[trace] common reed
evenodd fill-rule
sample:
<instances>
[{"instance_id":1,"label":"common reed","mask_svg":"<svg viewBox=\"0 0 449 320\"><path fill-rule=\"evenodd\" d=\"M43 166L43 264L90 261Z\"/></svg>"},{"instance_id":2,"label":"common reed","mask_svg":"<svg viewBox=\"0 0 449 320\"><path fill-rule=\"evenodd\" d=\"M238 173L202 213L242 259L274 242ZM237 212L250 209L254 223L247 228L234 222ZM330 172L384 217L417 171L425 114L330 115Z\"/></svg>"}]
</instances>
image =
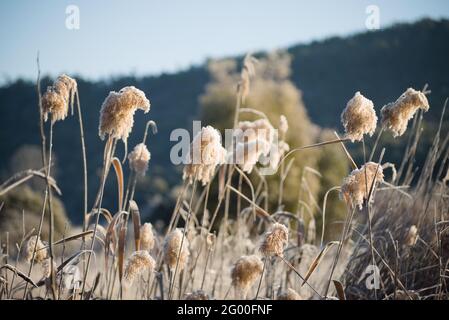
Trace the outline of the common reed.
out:
<instances>
[{"instance_id":1,"label":"common reed","mask_svg":"<svg viewBox=\"0 0 449 320\"><path fill-rule=\"evenodd\" d=\"M360 92L356 92L354 96L347 104L341 115L341 120L346 133L346 137L352 141L361 141L364 135L373 135L375 131L377 122L377 117L374 109L374 105L372 101L364 97Z\"/></svg>"},{"instance_id":2,"label":"common reed","mask_svg":"<svg viewBox=\"0 0 449 320\"><path fill-rule=\"evenodd\" d=\"M423 92L414 90L413 88L408 88L395 102L387 104L381 110L382 119L381 120L382 126L392 131L394 137L399 137L406 131L409 120L412 119L419 108L425 112L429 110L429 104L427 98Z\"/></svg>"},{"instance_id":3,"label":"common reed","mask_svg":"<svg viewBox=\"0 0 449 320\"><path fill-rule=\"evenodd\" d=\"M249 89L255 73L255 59L248 55L243 62L242 72L233 78L233 95L238 80L235 143L230 150L225 150L218 130L211 126L205 126L193 137L183 174L183 184L172 191L177 196L170 225L164 226L153 221L155 228L149 221L157 211L152 201L146 202L134 195L137 174L146 183L153 180L148 174L148 163L151 156L145 144L149 120L142 142L134 147L122 164L114 155L118 140L127 141L131 134L135 110L149 111L150 104L144 93L132 86L110 93L101 106L99 132L102 138L108 137L103 159L100 186L91 212L87 213L83 228L69 226L60 239L49 239L48 244L41 240L41 230L28 230L24 222L22 242L18 247L17 264L0 262L0 298L107 299L178 299L194 300L227 299L233 288L235 293L231 298L293 300L324 299L447 299L448 293L446 282L449 254L447 162L449 139L440 132L435 138L421 172L414 169L413 155L417 148L422 126L422 112L414 119L404 163L396 172L395 164L382 161L383 151L378 163L364 159L364 165L358 166L345 146L346 140L317 141L301 146L289 145L295 119L277 115L279 137L267 115L255 109L239 107L250 100ZM282 185L291 167L286 158L301 150L323 147L338 142L354 167L338 185L328 187L322 202L318 199L306 175L313 174L320 182L335 172L320 172L318 163L302 168L300 190ZM364 142L376 130L377 119L373 103L358 92L347 104L341 116L347 140ZM391 130L397 138L405 133L408 122L418 110L428 111L429 105L424 93L409 88L398 100L382 109L382 127ZM65 119L77 89L75 80L63 75L44 94L41 111L54 122ZM342 225L339 242L325 237L329 223L326 214L334 210L328 199L329 191L337 191L348 208L343 220L335 219L330 223ZM365 284L367 279L366 268L369 264L378 267L382 286L372 292ZM257 166L269 158L271 167L281 169L274 178L264 176ZM297 194L298 209L294 211L285 205L283 192ZM40 263L42 274L21 272L23 261L30 263ZM111 165L116 178L110 181L118 185L116 193L104 193ZM255 121L238 121L238 114L245 112L259 116ZM226 157L236 157L237 163L225 164ZM46 172L45 177L55 185L57 181ZM273 183L279 187L279 195L273 195ZM41 220L50 203L45 200ZM110 201L103 203L103 196L111 197ZM51 245L54 249L54 259L50 254ZM386 170L393 171L391 179ZM90 248L83 243L90 240ZM10 282L10 275L18 279ZM383 144L380 137L375 143Z\"/></svg>"},{"instance_id":4,"label":"common reed","mask_svg":"<svg viewBox=\"0 0 449 320\"><path fill-rule=\"evenodd\" d=\"M202 182L205 186L212 178L215 172L216 167L224 163L226 155L226 150L222 147L221 140L221 136L219 132L211 126L203 127L203 128L194 138L191 144L190 152L188 153L183 173L183 179L192 183L195 179Z\"/></svg>"}]
</instances>

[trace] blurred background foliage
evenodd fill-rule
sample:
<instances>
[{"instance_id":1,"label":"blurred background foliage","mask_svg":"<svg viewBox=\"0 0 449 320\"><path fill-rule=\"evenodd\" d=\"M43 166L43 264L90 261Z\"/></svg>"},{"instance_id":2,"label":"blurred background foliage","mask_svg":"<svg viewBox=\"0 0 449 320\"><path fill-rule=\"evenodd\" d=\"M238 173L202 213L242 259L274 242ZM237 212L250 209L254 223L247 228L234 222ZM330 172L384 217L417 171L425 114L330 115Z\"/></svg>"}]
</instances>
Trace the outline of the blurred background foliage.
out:
<instances>
[{"instance_id":1,"label":"blurred background foliage","mask_svg":"<svg viewBox=\"0 0 449 320\"><path fill-rule=\"evenodd\" d=\"M427 148L437 127L444 101L449 95L449 20L424 19L413 23L395 25L391 27L341 38L337 37L289 47L286 54L260 52L255 54L259 59L257 75L252 83L248 106L265 112L274 126L278 127L280 114L286 114L290 127L286 138L291 148L333 138L333 129L341 132L340 113L356 91L360 91L374 102L377 112L385 104L394 100L410 86L420 90L427 82L432 92L429 98L431 109L425 116L421 148L416 157L417 165L423 162ZM98 186L104 143L98 137L98 120L100 107L108 92L131 84L143 90L151 100L152 108L148 115L136 113L134 129L128 143L131 148L141 140L146 122L151 119L157 122L158 134L149 136L147 144L152 155L149 173L137 184L136 197L144 220L167 221L179 190L181 167L172 165L169 158L170 148L177 142L170 142L170 132L177 127L191 129L193 120L201 118L204 125L211 124L221 129L229 125L235 103L236 79L243 57L234 57L216 62L211 61L176 73L142 77L127 76L94 82L72 75L78 82L84 120L88 160L89 202L91 207ZM40 168L40 155L39 117L35 83L19 79L0 87L0 182L26 167ZM320 207L326 190L338 184L350 169L337 144L317 150L297 153L285 186L284 198L287 210L296 212L298 208L297 197L312 197L317 204L312 210L317 220L317 230L320 225ZM81 149L77 117L71 117L55 125L54 147L56 158L55 178L62 191L60 199L61 217L65 217L64 206L71 224L78 225L82 222L83 185ZM42 207L37 195L42 188L42 181L33 179L24 189L18 189L2 198L5 203L0 215L0 225L5 226L21 220L22 211L39 213ZM388 134L384 134L381 142L387 149L385 161L398 163L402 157L407 136L395 140ZM331 192L327 206L328 237L332 238L334 224L344 212L344 207L336 192ZM104 205L113 212L117 207L115 178L112 174L107 181ZM278 177L270 177L270 211L277 207ZM357 163L362 163L361 144L356 144L349 147ZM43 91L53 81L48 77L43 77L41 85ZM447 134L449 126L446 116L443 122L443 134ZM117 153L121 158L125 150L120 144ZM319 176L306 167L321 172ZM369 149L374 138L367 142Z\"/></svg>"}]
</instances>

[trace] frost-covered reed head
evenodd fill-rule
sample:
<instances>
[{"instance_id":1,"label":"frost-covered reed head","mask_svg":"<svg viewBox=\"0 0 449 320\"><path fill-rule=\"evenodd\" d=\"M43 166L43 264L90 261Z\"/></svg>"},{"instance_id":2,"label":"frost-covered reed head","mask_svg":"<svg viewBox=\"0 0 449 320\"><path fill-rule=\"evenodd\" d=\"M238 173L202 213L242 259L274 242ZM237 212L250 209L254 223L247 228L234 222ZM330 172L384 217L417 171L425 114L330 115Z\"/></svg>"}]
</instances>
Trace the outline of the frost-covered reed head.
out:
<instances>
[{"instance_id":1,"label":"frost-covered reed head","mask_svg":"<svg viewBox=\"0 0 449 320\"><path fill-rule=\"evenodd\" d=\"M67 116L69 107L70 105L73 109L74 97L77 90L77 82L72 78L64 74L58 77L52 86L47 87L46 91L42 97L42 110L44 121L48 121L48 115L51 114L51 122L54 123L59 120L64 120Z\"/></svg>"},{"instance_id":2,"label":"frost-covered reed head","mask_svg":"<svg viewBox=\"0 0 449 320\"><path fill-rule=\"evenodd\" d=\"M267 119L263 118L253 121L243 121L238 123L238 128L234 131L235 143L235 153L231 155L236 158L233 160L241 167L243 171L250 173L256 164L260 161L262 157L268 157L271 150L275 135L275 129Z\"/></svg>"},{"instance_id":3,"label":"frost-covered reed head","mask_svg":"<svg viewBox=\"0 0 449 320\"><path fill-rule=\"evenodd\" d=\"M401 136L406 131L409 120L411 120L419 108L426 112L429 108L428 100L423 92L414 90L413 88L408 88L395 102L385 105L381 110L381 115L382 117L381 122L383 127L392 131L394 137Z\"/></svg>"},{"instance_id":4,"label":"frost-covered reed head","mask_svg":"<svg viewBox=\"0 0 449 320\"><path fill-rule=\"evenodd\" d=\"M130 284L140 275L145 271L152 272L155 266L155 261L146 250L141 250L139 251L135 251L127 260L124 272L123 278L126 284Z\"/></svg>"},{"instance_id":5,"label":"frost-covered reed head","mask_svg":"<svg viewBox=\"0 0 449 320\"><path fill-rule=\"evenodd\" d=\"M287 227L285 225L278 223L274 223L271 227L270 231L267 232L264 236L262 243L260 247L260 251L263 255L268 256L278 256L283 257L283 252L288 243L288 236L289 232Z\"/></svg>"},{"instance_id":6,"label":"frost-covered reed head","mask_svg":"<svg viewBox=\"0 0 449 320\"><path fill-rule=\"evenodd\" d=\"M208 294L202 290L197 290L191 293L186 294L185 299L186 300L210 300L210 298Z\"/></svg>"},{"instance_id":7,"label":"frost-covered reed head","mask_svg":"<svg viewBox=\"0 0 449 320\"><path fill-rule=\"evenodd\" d=\"M244 103L246 99L249 94L250 88L250 80L255 74L255 64L258 60L252 56L253 55L247 54L244 59L241 74L241 79L238 85L238 91L240 95L241 99L241 102Z\"/></svg>"},{"instance_id":8,"label":"frost-covered reed head","mask_svg":"<svg viewBox=\"0 0 449 320\"><path fill-rule=\"evenodd\" d=\"M113 137L111 138L121 139L126 142L129 135L132 130L134 119L134 114L137 109L142 109L146 114L150 109L150 102L145 96L144 92L132 86L128 86L121 89L119 92L111 91L104 101L101 108L100 113L99 135L103 140L106 135Z\"/></svg>"},{"instance_id":9,"label":"frost-covered reed head","mask_svg":"<svg viewBox=\"0 0 449 320\"><path fill-rule=\"evenodd\" d=\"M413 225L408 229L405 241L406 246L414 246L416 243L418 239L418 230L416 226L417 225Z\"/></svg>"},{"instance_id":10,"label":"frost-covered reed head","mask_svg":"<svg viewBox=\"0 0 449 320\"><path fill-rule=\"evenodd\" d=\"M282 292L278 295L276 299L279 300L303 300L303 299L300 294L299 294L294 290L290 288L288 288L288 289Z\"/></svg>"},{"instance_id":11,"label":"frost-covered reed head","mask_svg":"<svg viewBox=\"0 0 449 320\"><path fill-rule=\"evenodd\" d=\"M187 163L184 168L183 175L183 179L188 179L191 184L196 179L202 182L203 186L210 182L213 177L216 167L224 163L226 159L226 149L222 146L220 133L211 126L203 127L203 128L194 138L191 144L189 152L187 156Z\"/></svg>"},{"instance_id":12,"label":"frost-covered reed head","mask_svg":"<svg viewBox=\"0 0 449 320\"><path fill-rule=\"evenodd\" d=\"M179 257L178 268L179 270L183 270L187 264L190 253L189 250L189 242L186 236L183 240L183 232L181 228L177 228L168 234L164 242L163 249L163 253L164 261L168 266L172 270L176 268L176 265ZM182 248L180 247L182 242Z\"/></svg>"},{"instance_id":13,"label":"frost-covered reed head","mask_svg":"<svg viewBox=\"0 0 449 320\"><path fill-rule=\"evenodd\" d=\"M128 156L130 168L132 170L137 174L141 176L145 175L148 169L148 164L151 158L151 155L146 146L144 143L140 143L135 146L132 152L130 152Z\"/></svg>"},{"instance_id":14,"label":"frost-covered reed head","mask_svg":"<svg viewBox=\"0 0 449 320\"><path fill-rule=\"evenodd\" d=\"M144 223L140 228L140 248L141 250L150 251L153 249L155 243L155 239L153 231L153 228L151 223Z\"/></svg>"},{"instance_id":15,"label":"frost-covered reed head","mask_svg":"<svg viewBox=\"0 0 449 320\"><path fill-rule=\"evenodd\" d=\"M256 255L251 255L249 256L242 256L235 262L231 271L232 285L241 292L245 295L247 291L261 275L263 270L263 263L260 258Z\"/></svg>"},{"instance_id":16,"label":"frost-covered reed head","mask_svg":"<svg viewBox=\"0 0 449 320\"><path fill-rule=\"evenodd\" d=\"M28 241L26 247L26 260L30 263L31 263L35 246L36 246L36 251L35 253L34 262L39 263L43 262L47 257L48 252L46 248L46 244L39 238L36 236L32 236ZM37 247L36 244L36 240L37 242Z\"/></svg>"},{"instance_id":17,"label":"frost-covered reed head","mask_svg":"<svg viewBox=\"0 0 449 320\"><path fill-rule=\"evenodd\" d=\"M345 130L346 138L350 139L352 142L356 141L360 141L363 139L363 135L368 134L371 136L374 134L376 128L377 118L374 108L374 105L372 101L364 97L360 92L356 92L354 96L347 104L341 115L341 120Z\"/></svg>"},{"instance_id":18,"label":"frost-covered reed head","mask_svg":"<svg viewBox=\"0 0 449 320\"><path fill-rule=\"evenodd\" d=\"M373 191L377 184L383 181L383 172L382 167L380 164L372 162L368 162L359 169L356 169L351 172L350 175L344 178L340 193L341 197L346 201L351 208L355 206L359 207L359 209L362 209L363 201L367 199L372 185L373 185Z\"/></svg>"}]
</instances>

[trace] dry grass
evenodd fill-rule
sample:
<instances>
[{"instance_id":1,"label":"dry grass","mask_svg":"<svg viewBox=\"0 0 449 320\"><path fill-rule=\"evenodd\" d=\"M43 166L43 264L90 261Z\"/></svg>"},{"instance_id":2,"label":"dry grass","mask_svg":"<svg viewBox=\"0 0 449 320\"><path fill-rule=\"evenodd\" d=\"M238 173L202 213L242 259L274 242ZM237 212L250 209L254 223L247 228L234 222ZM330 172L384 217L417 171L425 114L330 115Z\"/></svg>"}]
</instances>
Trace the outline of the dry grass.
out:
<instances>
[{"instance_id":1,"label":"dry grass","mask_svg":"<svg viewBox=\"0 0 449 320\"><path fill-rule=\"evenodd\" d=\"M17 244L18 254L11 253L8 233L0 234L4 249L0 262L0 299L176 299L199 300L236 298L243 299L343 299L448 299L449 229L448 150L449 138L438 131L424 166L418 176L413 164L422 125L422 110L415 117L404 159L397 172L393 164L367 161L359 167L351 160L355 167L339 185L329 190L340 190L348 209L339 241L323 243L324 236L315 229L315 214L323 214L332 209L310 197L309 201L297 200L305 208L295 213L283 210L281 195L278 210L270 213L260 205L264 201L263 176L259 187L247 176L271 150L256 145L254 154L240 164L224 164L226 153L218 132L210 126L203 128L191 144L191 159L196 148L204 152L199 163L185 165L183 185L167 229L157 231L148 223L141 224L140 212L134 197L136 174L145 176L151 157L144 140L129 154L130 176L127 184L121 163L115 156L117 140L126 141L132 130L134 112L138 109L149 111L149 102L144 93L133 87L126 87L118 92L111 92L103 104L100 115L100 136L106 138L100 188L89 213L86 209L83 229L69 228L60 240L49 237L49 246L40 240L46 205L52 206L51 191L56 185L49 172L44 170L47 186L39 230L27 230L24 223L22 239ZM234 128L241 128L241 135L248 129L269 129L238 142L243 145L256 141L271 145L273 127L262 113L244 105L250 94L251 78L256 70L255 60L247 55L237 88ZM364 136L375 133L377 119L373 102L357 93L343 112L342 118L347 139L362 142L365 149ZM404 133L408 121L426 100L424 93L409 89L397 102L383 109L383 125L398 136ZM42 114L52 113L52 123L65 117L75 89L56 83L39 102ZM304 146L297 146L287 155L288 146L282 146L274 167L281 169L280 194L298 190L285 190L282 182L289 170L286 158L305 150L336 143L343 145L349 141L337 139ZM119 210L113 213L102 207L106 177L113 166L118 184L117 202ZM373 263L379 270L379 288L374 290L365 284L370 274L364 271ZM208 210L209 190L214 182L218 185L218 198L212 211ZM235 216L228 215L231 191L238 197L238 209ZM240 112L251 112L261 117L253 122L239 122ZM64 101L61 110L49 106L53 94L59 94ZM282 140L292 119L281 117L279 125ZM397 126L393 121L392 112L403 112L410 109ZM5 194L15 188L19 178L3 185ZM385 178L383 171L393 168L395 173L392 179ZM321 176L314 168L304 168L311 174ZM381 129L374 148L381 145ZM47 148L43 129L43 151ZM50 163L52 150L49 146Z\"/></svg>"}]
</instances>

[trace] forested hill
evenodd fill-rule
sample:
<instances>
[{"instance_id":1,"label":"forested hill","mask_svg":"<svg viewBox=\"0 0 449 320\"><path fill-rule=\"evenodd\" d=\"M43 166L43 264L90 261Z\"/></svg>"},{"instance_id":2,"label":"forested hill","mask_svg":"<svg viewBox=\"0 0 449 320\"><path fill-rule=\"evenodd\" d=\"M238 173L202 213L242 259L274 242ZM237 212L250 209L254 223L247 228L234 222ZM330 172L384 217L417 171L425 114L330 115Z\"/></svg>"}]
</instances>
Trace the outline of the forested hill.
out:
<instances>
[{"instance_id":1,"label":"forested hill","mask_svg":"<svg viewBox=\"0 0 449 320\"><path fill-rule=\"evenodd\" d=\"M449 97L449 20L436 21L425 19L412 24L401 24L377 31L363 33L343 38L333 38L287 48L293 57L292 78L297 86L302 90L305 103L312 121L321 126L340 128L340 112L356 90L373 100L376 109L395 99L410 86L420 90L427 82L432 92L430 96L431 110L425 118L434 124L439 119L445 97ZM150 174L153 180L170 185L177 182L178 174L169 161L169 151L172 144L169 139L171 130L180 127L191 128L191 121L198 114L198 99L209 79L207 68L203 65L173 74L166 74L141 78L125 77L99 82L89 82L77 77L84 119L89 166L89 185L92 191L98 187L97 171L102 161L104 143L98 138L98 121L100 106L110 90L118 90L124 86L133 85L145 91L152 104L150 113L144 117L138 111L135 118L135 124L129 146L133 146L141 140L146 120L151 119L157 122L159 133L147 140L152 155ZM22 145L36 145L40 143L37 102L35 83L18 80L0 88L0 168L2 181L17 167L11 158ZM54 147L60 168L57 172L57 178L64 195L62 199L73 222L80 222L82 203L82 162L80 153L79 130L76 117L70 117L62 123L56 123ZM51 79L43 78L42 89L51 83ZM120 148L117 153L122 156L124 151Z\"/></svg>"}]
</instances>

